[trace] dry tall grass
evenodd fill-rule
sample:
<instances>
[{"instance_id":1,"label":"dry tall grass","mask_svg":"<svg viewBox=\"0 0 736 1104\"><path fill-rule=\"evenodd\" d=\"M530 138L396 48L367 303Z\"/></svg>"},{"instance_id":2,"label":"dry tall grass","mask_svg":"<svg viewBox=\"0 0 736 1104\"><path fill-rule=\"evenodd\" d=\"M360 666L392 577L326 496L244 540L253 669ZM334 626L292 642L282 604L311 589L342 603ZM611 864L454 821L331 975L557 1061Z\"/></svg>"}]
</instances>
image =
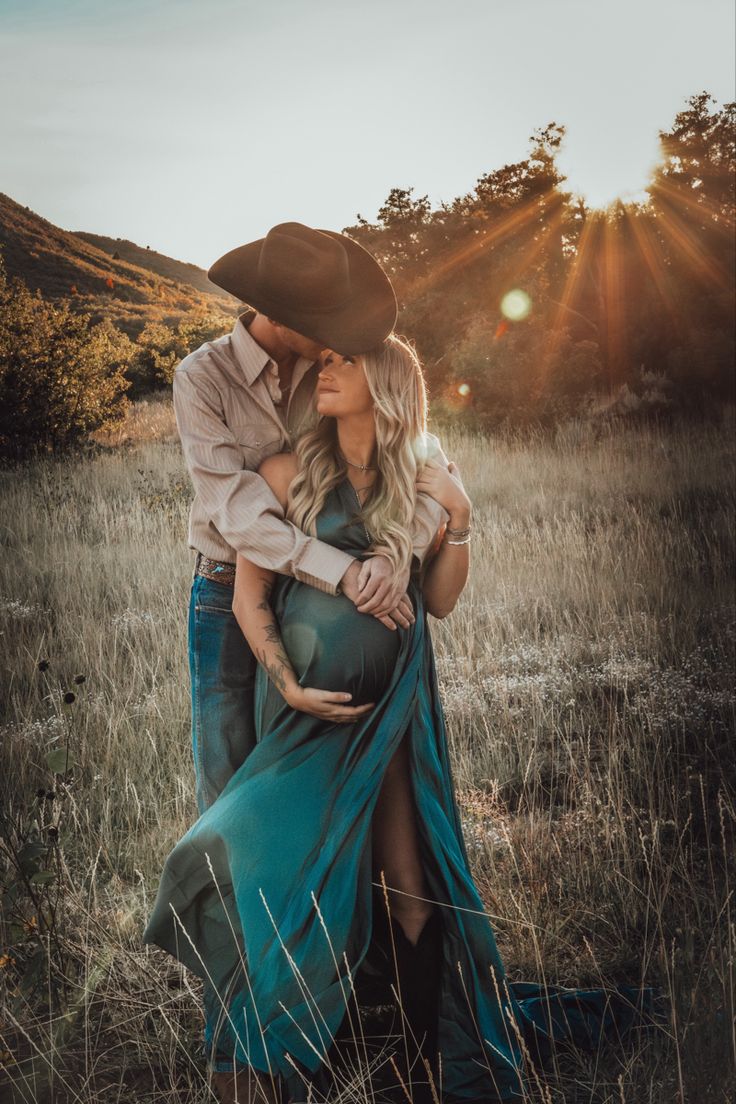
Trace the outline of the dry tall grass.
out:
<instances>
[{"instance_id":1,"label":"dry tall grass","mask_svg":"<svg viewBox=\"0 0 736 1104\"><path fill-rule=\"evenodd\" d=\"M563 1057L530 1088L530 1103L724 1104L735 1090L733 863L735 804L734 751L733 447L727 425L708 429L595 431L575 424L549 437L484 438L442 433L447 453L457 460L476 505L472 578L453 616L433 626L457 787L476 876L511 978L568 984L660 983L673 1001L672 1027L593 1057ZM184 541L189 492L177 441L147 440L152 422L172 428L169 411L137 408L126 449L104 448L92 459L0 472L3 556L0 562L0 629L2 633L3 985L1 1098L27 1102L204 1101L213 1099L195 1052L201 1027L197 983L163 954L138 942L165 855L194 818L185 620L192 559ZM32 833L46 841L55 826L59 837L29 861L40 877L18 878L8 857ZM48 770L47 754L68 746L75 764L65 781ZM372 1100L367 1081L332 1098L346 1102Z\"/></svg>"}]
</instances>

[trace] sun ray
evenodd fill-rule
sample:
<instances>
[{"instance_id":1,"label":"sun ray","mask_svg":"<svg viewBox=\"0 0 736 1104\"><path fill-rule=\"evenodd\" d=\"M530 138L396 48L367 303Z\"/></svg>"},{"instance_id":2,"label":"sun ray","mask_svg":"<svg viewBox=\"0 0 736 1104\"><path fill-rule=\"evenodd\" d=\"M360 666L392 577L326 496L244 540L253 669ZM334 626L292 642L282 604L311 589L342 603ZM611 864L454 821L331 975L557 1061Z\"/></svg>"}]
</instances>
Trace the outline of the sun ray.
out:
<instances>
[{"instance_id":1,"label":"sun ray","mask_svg":"<svg viewBox=\"0 0 736 1104\"><path fill-rule=\"evenodd\" d=\"M556 210L537 234L530 238L514 257L512 264L503 270L504 284L511 288L523 282L523 277L531 270L534 263L549 244L550 237L559 232L561 225L561 212Z\"/></svg>"},{"instance_id":2,"label":"sun ray","mask_svg":"<svg viewBox=\"0 0 736 1104\"><path fill-rule=\"evenodd\" d=\"M672 290L669 276L663 261L662 252L651 225L650 216L641 217L635 212L630 212L626 207L624 214L640 253L651 276L653 284L668 314L676 332L681 332L683 328L683 313Z\"/></svg>"},{"instance_id":3,"label":"sun ray","mask_svg":"<svg viewBox=\"0 0 736 1104\"><path fill-rule=\"evenodd\" d=\"M652 199L658 200L669 209L680 207L702 216L707 216L710 221L710 225L715 231L730 237L736 224L736 217L733 212L724 211L706 196L700 195L693 189L688 189L663 176L657 180L649 189L649 193ZM731 176L726 176L729 181Z\"/></svg>"},{"instance_id":4,"label":"sun ray","mask_svg":"<svg viewBox=\"0 0 736 1104\"><path fill-rule=\"evenodd\" d=\"M555 189L550 189L545 193L533 196L518 207L496 220L490 228L485 228L471 241L464 244L434 266L432 270L417 281L416 288L420 294L430 289L433 284L441 282L454 272L468 265L484 252L536 221L543 221L548 207L556 200Z\"/></svg>"},{"instance_id":5,"label":"sun ray","mask_svg":"<svg viewBox=\"0 0 736 1104\"><path fill-rule=\"evenodd\" d=\"M606 363L609 375L609 383L620 376L622 366L625 361L627 340L624 324L624 300L626 281L622 255L620 226L612 219L608 218L604 221L603 234L602 266L604 283L606 348Z\"/></svg>"},{"instance_id":6,"label":"sun ray","mask_svg":"<svg viewBox=\"0 0 736 1104\"><path fill-rule=\"evenodd\" d=\"M597 333L597 325L572 307L582 277L593 238L594 218L588 217L583 224L574 256L569 259L565 280L560 300L553 302L557 309L553 317L545 353L544 374L548 374L559 351L562 335L565 331L565 323L572 313L583 320Z\"/></svg>"},{"instance_id":7,"label":"sun ray","mask_svg":"<svg viewBox=\"0 0 736 1104\"><path fill-rule=\"evenodd\" d=\"M695 232L685 225L679 215L673 209L660 209L656 217L667 237L681 254L690 262L693 272L700 281L714 286L724 291L731 288L733 281L732 277L713 255L708 253L702 246Z\"/></svg>"}]
</instances>

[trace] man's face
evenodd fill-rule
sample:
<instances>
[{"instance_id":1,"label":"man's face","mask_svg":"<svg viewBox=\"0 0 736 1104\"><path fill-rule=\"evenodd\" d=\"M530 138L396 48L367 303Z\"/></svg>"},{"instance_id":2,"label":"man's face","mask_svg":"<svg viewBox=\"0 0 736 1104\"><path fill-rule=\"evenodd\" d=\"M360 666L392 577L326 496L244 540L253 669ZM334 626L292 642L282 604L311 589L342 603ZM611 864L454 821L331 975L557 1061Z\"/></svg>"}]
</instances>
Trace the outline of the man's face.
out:
<instances>
[{"instance_id":1,"label":"man's face","mask_svg":"<svg viewBox=\"0 0 736 1104\"><path fill-rule=\"evenodd\" d=\"M324 346L320 343L302 335L278 323L274 323L279 338L290 351L300 356L313 361L317 360Z\"/></svg>"}]
</instances>

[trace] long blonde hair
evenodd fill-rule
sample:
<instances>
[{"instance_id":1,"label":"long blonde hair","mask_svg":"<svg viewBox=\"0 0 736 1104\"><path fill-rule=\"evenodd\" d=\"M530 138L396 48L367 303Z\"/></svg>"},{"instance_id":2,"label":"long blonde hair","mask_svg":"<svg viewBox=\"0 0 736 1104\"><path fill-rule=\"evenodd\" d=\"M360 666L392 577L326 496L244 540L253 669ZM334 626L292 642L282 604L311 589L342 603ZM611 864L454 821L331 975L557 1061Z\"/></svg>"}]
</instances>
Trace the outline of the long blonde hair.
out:
<instances>
[{"instance_id":1,"label":"long blonde hair","mask_svg":"<svg viewBox=\"0 0 736 1104\"><path fill-rule=\"evenodd\" d=\"M422 456L426 431L427 403L426 386L417 354L408 341L391 333L378 349L362 356L365 375L374 406L377 475L369 495L357 517L365 526L372 540L372 555L379 551L388 556L397 572L410 565L412 553L411 529L416 503L417 456ZM299 470L289 489L286 516L305 533L316 534L316 520L330 491L346 477L347 467L338 450L336 419L321 415L315 428L306 432L297 441L294 448Z\"/></svg>"}]
</instances>

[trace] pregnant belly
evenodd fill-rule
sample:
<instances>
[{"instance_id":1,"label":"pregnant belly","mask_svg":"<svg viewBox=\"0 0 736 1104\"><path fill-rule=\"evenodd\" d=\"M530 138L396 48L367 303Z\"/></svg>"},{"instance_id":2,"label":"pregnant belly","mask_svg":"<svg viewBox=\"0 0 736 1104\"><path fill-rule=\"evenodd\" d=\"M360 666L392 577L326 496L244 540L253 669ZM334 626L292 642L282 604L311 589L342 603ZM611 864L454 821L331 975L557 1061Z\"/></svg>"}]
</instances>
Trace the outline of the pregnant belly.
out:
<instances>
[{"instance_id":1,"label":"pregnant belly","mask_svg":"<svg viewBox=\"0 0 736 1104\"><path fill-rule=\"evenodd\" d=\"M399 651L399 632L390 630L371 615L359 614L351 600L344 595L332 596L290 579L291 585L285 589L277 611L284 646L302 685L332 691L346 691L353 695L352 705L377 702L389 683Z\"/></svg>"}]
</instances>

